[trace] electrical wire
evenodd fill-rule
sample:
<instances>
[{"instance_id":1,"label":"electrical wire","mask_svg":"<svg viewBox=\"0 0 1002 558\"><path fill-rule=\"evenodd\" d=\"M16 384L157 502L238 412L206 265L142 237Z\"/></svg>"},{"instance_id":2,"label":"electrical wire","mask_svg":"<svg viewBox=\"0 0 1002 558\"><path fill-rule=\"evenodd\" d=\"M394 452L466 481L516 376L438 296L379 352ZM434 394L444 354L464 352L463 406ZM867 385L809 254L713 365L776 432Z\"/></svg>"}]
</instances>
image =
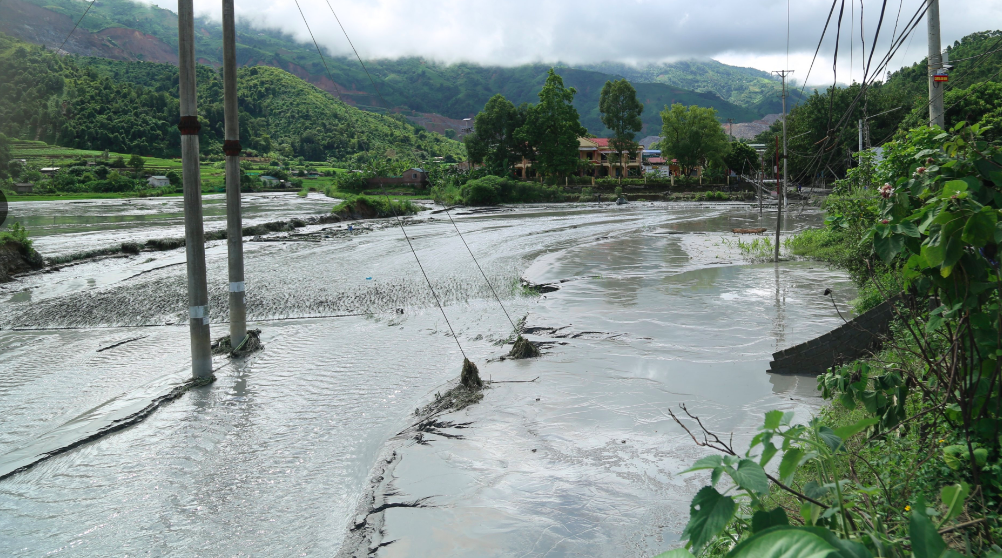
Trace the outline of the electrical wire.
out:
<instances>
[{"instance_id":1,"label":"electrical wire","mask_svg":"<svg viewBox=\"0 0 1002 558\"><path fill-rule=\"evenodd\" d=\"M57 50L57 51L61 51L66 43L70 37L80 24L82 20L93 6L97 0L92 0L84 12L81 16L76 22L73 27L64 39Z\"/></svg>"},{"instance_id":2,"label":"electrical wire","mask_svg":"<svg viewBox=\"0 0 1002 558\"><path fill-rule=\"evenodd\" d=\"M494 286L488 278L452 217L448 207L446 206L445 210L456 231L498 303L514 330L518 329L497 293ZM328 0L326 2L365 73L380 99L385 105L389 106L389 104L383 97L379 89L353 44L344 27L332 6Z\"/></svg>"},{"instance_id":3,"label":"electrical wire","mask_svg":"<svg viewBox=\"0 0 1002 558\"><path fill-rule=\"evenodd\" d=\"M414 257L430 291L442 315L446 322L447 326L463 357L467 359L466 354L458 337L448 318L440 299L433 286L421 262L401 220L388 196L384 190L384 195L386 198L391 211L407 242L408 246ZM300 6L298 0L294 0L299 10L313 41L319 55L337 92L340 100L340 92L334 80L331 72ZM347 113L353 128L357 131L351 118L349 113Z\"/></svg>"}]
</instances>

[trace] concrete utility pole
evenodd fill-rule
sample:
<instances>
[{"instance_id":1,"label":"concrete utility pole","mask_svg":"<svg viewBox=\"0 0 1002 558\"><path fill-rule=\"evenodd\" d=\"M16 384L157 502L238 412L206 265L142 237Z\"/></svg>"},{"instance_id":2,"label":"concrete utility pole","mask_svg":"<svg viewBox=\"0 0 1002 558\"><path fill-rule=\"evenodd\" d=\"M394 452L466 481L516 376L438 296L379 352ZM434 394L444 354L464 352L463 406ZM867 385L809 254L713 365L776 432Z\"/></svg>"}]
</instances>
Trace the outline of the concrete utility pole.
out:
<instances>
[{"instance_id":1,"label":"concrete utility pole","mask_svg":"<svg viewBox=\"0 0 1002 558\"><path fill-rule=\"evenodd\" d=\"M864 150L863 139L863 134L864 120L859 118L858 123L858 151L860 153Z\"/></svg>"},{"instance_id":2,"label":"concrete utility pole","mask_svg":"<svg viewBox=\"0 0 1002 558\"><path fill-rule=\"evenodd\" d=\"M222 0L223 14L223 59L225 138L224 144L226 183L227 229L229 296L230 345L235 349L242 343L247 333L242 234L240 163L239 125L237 95L237 73L233 0Z\"/></svg>"},{"instance_id":3,"label":"concrete utility pole","mask_svg":"<svg viewBox=\"0 0 1002 558\"><path fill-rule=\"evenodd\" d=\"M938 0L929 0L929 5L926 14L928 30L928 78L930 103L929 108L929 118L930 126L944 127L944 119L943 84L936 81L935 77L937 73L941 71L943 65L941 51L939 5Z\"/></svg>"},{"instance_id":4,"label":"concrete utility pole","mask_svg":"<svg viewBox=\"0 0 1002 558\"><path fill-rule=\"evenodd\" d=\"M211 357L209 315L204 244L204 238L199 161L199 124L197 114L195 66L193 9L192 0L179 0L178 7L180 121L178 127L181 134L187 274L190 337L193 378L198 382L208 382L213 378Z\"/></svg>"},{"instance_id":5,"label":"concrete utility pole","mask_svg":"<svg viewBox=\"0 0 1002 558\"><path fill-rule=\"evenodd\" d=\"M783 182L782 187L777 187L777 204L778 208L775 251L774 256L774 261L778 263L780 250L780 233L782 225L782 213L785 202L786 195L786 191L788 184L788 158L787 145L786 120L787 116L786 105L786 80L787 76L793 73L793 70L772 71L772 73L780 76L782 80L783 133Z\"/></svg>"}]
</instances>

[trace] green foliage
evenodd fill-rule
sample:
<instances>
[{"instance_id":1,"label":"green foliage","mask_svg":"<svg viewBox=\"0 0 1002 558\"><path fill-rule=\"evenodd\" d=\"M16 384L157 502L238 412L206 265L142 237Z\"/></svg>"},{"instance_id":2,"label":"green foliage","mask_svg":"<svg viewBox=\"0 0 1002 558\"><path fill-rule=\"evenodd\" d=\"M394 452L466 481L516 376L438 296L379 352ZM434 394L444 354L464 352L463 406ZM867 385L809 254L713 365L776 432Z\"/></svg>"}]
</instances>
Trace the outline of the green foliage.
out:
<instances>
[{"instance_id":1,"label":"green foliage","mask_svg":"<svg viewBox=\"0 0 1002 558\"><path fill-rule=\"evenodd\" d=\"M755 149L745 142L739 141L734 141L729 143L728 150L722 159L727 168L741 174L751 174L757 172L761 166L759 156Z\"/></svg>"},{"instance_id":2,"label":"green foliage","mask_svg":"<svg viewBox=\"0 0 1002 558\"><path fill-rule=\"evenodd\" d=\"M332 213L348 219L361 219L395 217L417 213L421 207L406 200L392 200L384 196L373 196L359 195L357 196L349 196L332 209Z\"/></svg>"},{"instance_id":3,"label":"green foliage","mask_svg":"<svg viewBox=\"0 0 1002 558\"><path fill-rule=\"evenodd\" d=\"M859 151L858 121L866 117L872 145L881 145L893 136L910 106L910 100L897 90L876 83L867 87L864 94L859 83L846 87L831 87L824 91L817 91L792 108L787 120L787 134L789 171L792 182L800 182L821 179L843 178L847 170L853 166L853 154ZM765 132L756 137L756 142L766 145L765 161L774 161L777 135L782 150L782 121L778 120ZM817 154L823 150L823 155L820 159ZM865 102L856 101L865 97Z\"/></svg>"},{"instance_id":4,"label":"green foliage","mask_svg":"<svg viewBox=\"0 0 1002 558\"><path fill-rule=\"evenodd\" d=\"M653 82L704 93L707 98L716 97L753 110L762 115L780 113L782 109L780 97L782 85L774 76L760 70L726 65L714 60L697 60L693 59L638 67L623 63L607 62L582 66L585 68L625 77L632 82ZM697 104L701 106L711 106L705 100L693 102L679 99L684 104ZM799 99L799 89L788 89L788 93L794 100ZM656 103L660 107L666 103ZM731 115L722 115L727 119Z\"/></svg>"},{"instance_id":5,"label":"green foliage","mask_svg":"<svg viewBox=\"0 0 1002 558\"><path fill-rule=\"evenodd\" d=\"M28 237L26 229L19 222L15 222L0 232L0 244L11 242L16 243L25 249L30 251L32 248L32 240Z\"/></svg>"},{"instance_id":6,"label":"green foliage","mask_svg":"<svg viewBox=\"0 0 1002 558\"><path fill-rule=\"evenodd\" d=\"M795 555L952 557L998 550L982 532L995 531L996 510L1002 499L1002 365L1000 278L997 247L1002 240L1002 150L984 141L980 125L958 125L947 133L935 131L936 148L925 148L930 134L917 130L901 145L894 145L887 165L861 173L905 172L880 187L875 210L873 197L836 196L826 229L801 236L801 243L817 250L855 242L867 250L852 257L879 259L884 270L868 282L880 286L885 297L902 289L908 296L899 303L899 319L886 352L871 361L838 366L818 377L818 388L833 406L807 424L792 425L792 413L770 411L743 456L710 433L709 444L727 455L701 458L691 470L708 469L717 501L730 497L738 505L725 523L713 506L694 504L685 533L691 549L727 549L727 556L791 556ZM785 494L764 496L753 476L740 476L740 464L749 461L765 468L781 455L774 484ZM781 510L798 510L804 527L782 526ZM728 475L734 487L717 493L718 480ZM970 527L961 539L941 534ZM971 528L986 519L985 527Z\"/></svg>"},{"instance_id":7,"label":"green foliage","mask_svg":"<svg viewBox=\"0 0 1002 558\"><path fill-rule=\"evenodd\" d=\"M63 57L0 34L0 131L12 137L37 139L68 147L98 149L158 156L179 156L180 137L176 127L179 117L177 94L177 69L174 65ZM462 145L437 134L421 133L410 123L353 108L287 72L273 67L243 67L238 71L241 143L247 148L264 153L270 152L313 160L382 160L389 149L404 157L464 156ZM220 158L224 137L221 75L207 66L196 67L199 92L200 146L202 154Z\"/></svg>"},{"instance_id":8,"label":"green foliage","mask_svg":"<svg viewBox=\"0 0 1002 558\"><path fill-rule=\"evenodd\" d=\"M485 164L487 171L500 176L511 176L515 164L526 154L522 144L515 139L515 131L525 124L529 109L527 105L517 107L498 93L489 100L481 112L477 114L474 120L474 133L468 135L463 139L471 162Z\"/></svg>"},{"instance_id":9,"label":"green foliage","mask_svg":"<svg viewBox=\"0 0 1002 558\"><path fill-rule=\"evenodd\" d=\"M517 104L533 102L547 75L549 65L488 66L466 63L447 65L416 57L366 61L366 66L379 88L379 96L355 57L326 57L326 62L339 84L352 84L352 94L342 88L341 95L355 106L383 114L389 108L375 105L382 96L392 106L406 111L439 113L454 118L464 118L480 109L493 94L500 93ZM574 102L585 125L595 134L606 134L597 109L600 89L606 81L622 76L630 78L642 99L651 107L644 121L647 130L658 130L657 108L674 101L715 107L722 117L746 122L777 111L776 80L761 80L759 71L727 66L708 60L704 63L688 62L691 67L671 74L674 79L664 83L657 79L636 78L619 71L598 71L560 67L567 84L582 93ZM305 80L335 94L324 66L311 43L298 42L279 30L263 29L241 20L235 25L239 44L238 63L242 66L267 65L296 70ZM177 52L177 20L175 14L155 6L120 0L106 0L90 9L80 25L92 31L114 28L135 29L163 41L169 48L151 55L159 61ZM196 17L195 49L199 56L218 68L222 63L221 28L217 19ZM88 6L73 0L25 0L78 20ZM100 53L108 58L144 60L143 55L121 49L104 40ZM705 87L710 82L735 90L734 102L728 92ZM20 21L11 25L36 24L31 21ZM766 105L757 105L759 98L768 99ZM742 91L748 91L748 101L741 99Z\"/></svg>"},{"instance_id":10,"label":"green foliage","mask_svg":"<svg viewBox=\"0 0 1002 558\"><path fill-rule=\"evenodd\" d=\"M726 135L716 119L715 109L695 106L687 107L676 103L661 112L662 126L660 147L666 159L676 159L683 173L687 175L699 167L705 167L708 163L720 161L726 153L729 145Z\"/></svg>"},{"instance_id":11,"label":"green foliage","mask_svg":"<svg viewBox=\"0 0 1002 558\"><path fill-rule=\"evenodd\" d=\"M11 152L9 139L2 133L0 133L0 180L4 180L10 177L12 173L9 164L11 160ZM17 166L21 166L19 162ZM18 175L20 170L19 168L18 168Z\"/></svg>"},{"instance_id":12,"label":"green foliage","mask_svg":"<svg viewBox=\"0 0 1002 558\"><path fill-rule=\"evenodd\" d=\"M607 81L600 94L599 109L602 115L602 123L613 132L608 145L618 154L616 161L623 161L625 153L635 154L639 147L635 140L636 133L642 129L643 125L641 118L644 106L638 101L634 87L625 79L614 81Z\"/></svg>"},{"instance_id":13,"label":"green foliage","mask_svg":"<svg viewBox=\"0 0 1002 558\"><path fill-rule=\"evenodd\" d=\"M533 182L527 182L493 176L484 177L467 181L459 189L458 197L452 202L473 206L496 205L500 203L534 203L563 201L564 195L558 188Z\"/></svg>"},{"instance_id":14,"label":"green foliage","mask_svg":"<svg viewBox=\"0 0 1002 558\"><path fill-rule=\"evenodd\" d=\"M577 170L579 158L578 149L579 145L578 138L586 134L587 130L580 125L578 113L572 103L577 90L564 86L562 78L551 69L544 85L539 94L539 103L528 108L525 124L516 130L514 135L518 142L528 145L530 152L527 156L542 175L561 176L571 174Z\"/></svg>"}]
</instances>

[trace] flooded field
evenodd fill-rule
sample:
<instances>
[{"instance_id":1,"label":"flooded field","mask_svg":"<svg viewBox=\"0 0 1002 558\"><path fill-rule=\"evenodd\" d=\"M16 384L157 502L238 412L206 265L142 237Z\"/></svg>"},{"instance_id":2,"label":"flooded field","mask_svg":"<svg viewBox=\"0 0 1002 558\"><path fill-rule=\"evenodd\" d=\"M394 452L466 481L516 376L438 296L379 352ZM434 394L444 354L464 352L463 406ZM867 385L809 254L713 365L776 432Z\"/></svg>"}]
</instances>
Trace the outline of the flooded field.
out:
<instances>
[{"instance_id":1,"label":"flooded field","mask_svg":"<svg viewBox=\"0 0 1002 558\"><path fill-rule=\"evenodd\" d=\"M683 402L709 426L742 439L772 407L807 415L819 405L812 380L766 375L771 353L808 339L843 323L823 291L830 286L841 304L855 294L844 275L809 262L753 263L740 251L731 227L772 227L776 216L745 205L635 204L624 206L585 204L508 208L495 212L454 211L456 222L514 320L525 318L528 338L544 346L539 360L499 360L512 329L445 213L426 212L408 221L407 231L467 355L493 383L481 403L441 418L435 428L417 432L414 412L456 383L463 359L398 227L367 221L355 236L324 234L317 225L318 241L245 238L248 309L251 327L261 328L265 350L240 361L217 357L215 384L190 391L133 426L73 449L0 482L0 556L76 555L445 556L651 556L675 545L700 479L677 475L702 453L666 413ZM0 455L73 438L75 430L189 375L184 253L177 250L92 261L0 286ZM179 200L101 200L82 204L55 202L12 204L11 217L26 224L42 254L63 254L133 240L182 235ZM247 224L327 212L333 201L316 196L248 196ZM206 245L214 338L226 334L226 250L224 241ZM206 199L207 230L225 226L219 199ZM820 215L794 212L786 232L821 223ZM521 289L520 279L560 286L542 296Z\"/></svg>"}]
</instances>

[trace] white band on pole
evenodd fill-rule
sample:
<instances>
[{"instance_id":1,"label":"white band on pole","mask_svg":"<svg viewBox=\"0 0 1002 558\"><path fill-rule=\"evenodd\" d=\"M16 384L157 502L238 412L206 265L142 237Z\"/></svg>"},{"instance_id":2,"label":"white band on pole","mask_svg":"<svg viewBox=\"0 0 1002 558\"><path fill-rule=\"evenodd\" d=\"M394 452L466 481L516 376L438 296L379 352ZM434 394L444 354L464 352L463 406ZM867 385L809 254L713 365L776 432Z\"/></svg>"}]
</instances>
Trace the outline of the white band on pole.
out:
<instances>
[{"instance_id":1,"label":"white band on pole","mask_svg":"<svg viewBox=\"0 0 1002 558\"><path fill-rule=\"evenodd\" d=\"M238 282L229 282L229 292L245 292L245 285L243 281Z\"/></svg>"},{"instance_id":2,"label":"white band on pole","mask_svg":"<svg viewBox=\"0 0 1002 558\"><path fill-rule=\"evenodd\" d=\"M208 312L206 306L194 306L189 308L189 317L192 319L201 319L207 317Z\"/></svg>"}]
</instances>

